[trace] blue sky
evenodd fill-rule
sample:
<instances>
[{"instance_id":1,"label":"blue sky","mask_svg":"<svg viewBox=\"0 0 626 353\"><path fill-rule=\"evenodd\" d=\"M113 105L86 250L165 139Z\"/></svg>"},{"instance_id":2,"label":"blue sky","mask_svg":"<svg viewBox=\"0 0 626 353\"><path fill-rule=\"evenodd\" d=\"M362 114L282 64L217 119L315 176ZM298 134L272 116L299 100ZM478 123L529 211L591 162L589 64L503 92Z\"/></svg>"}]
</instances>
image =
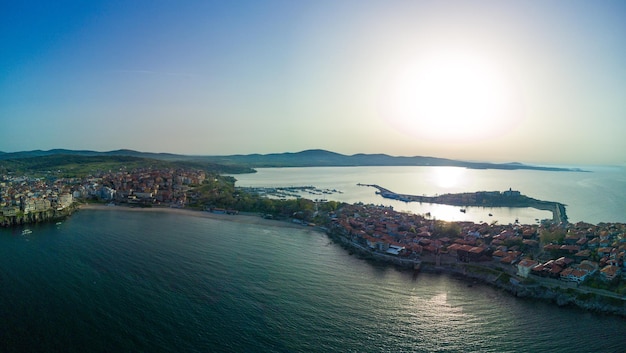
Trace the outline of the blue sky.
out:
<instances>
[{"instance_id":1,"label":"blue sky","mask_svg":"<svg viewBox=\"0 0 626 353\"><path fill-rule=\"evenodd\" d=\"M0 121L1 125L0 152L60 148L107 151L122 148L144 151L210 155L287 152L321 148L343 153L386 153L394 155L423 155L480 161L515 161L552 164L626 164L626 1L178 1L137 1L48 2L19 1L0 3Z\"/></svg>"}]
</instances>

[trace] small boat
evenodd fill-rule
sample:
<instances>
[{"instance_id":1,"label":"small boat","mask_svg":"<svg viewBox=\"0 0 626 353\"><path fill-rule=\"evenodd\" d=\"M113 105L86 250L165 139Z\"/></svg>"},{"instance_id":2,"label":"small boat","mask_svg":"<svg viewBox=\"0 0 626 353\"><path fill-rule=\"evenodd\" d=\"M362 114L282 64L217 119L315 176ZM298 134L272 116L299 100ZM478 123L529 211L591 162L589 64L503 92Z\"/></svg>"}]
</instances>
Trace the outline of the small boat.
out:
<instances>
[{"instance_id":1,"label":"small boat","mask_svg":"<svg viewBox=\"0 0 626 353\"><path fill-rule=\"evenodd\" d=\"M22 235L27 235L32 233L32 230L28 229L24 229L22 232Z\"/></svg>"}]
</instances>

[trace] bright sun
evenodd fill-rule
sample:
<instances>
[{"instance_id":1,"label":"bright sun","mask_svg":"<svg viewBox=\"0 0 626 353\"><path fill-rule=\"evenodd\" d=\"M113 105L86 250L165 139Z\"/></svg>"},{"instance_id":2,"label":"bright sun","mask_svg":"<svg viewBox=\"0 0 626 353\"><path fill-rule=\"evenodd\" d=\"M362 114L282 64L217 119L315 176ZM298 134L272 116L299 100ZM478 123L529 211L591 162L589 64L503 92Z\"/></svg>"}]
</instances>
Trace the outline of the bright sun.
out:
<instances>
[{"instance_id":1,"label":"bright sun","mask_svg":"<svg viewBox=\"0 0 626 353\"><path fill-rule=\"evenodd\" d=\"M466 52L440 51L435 54L421 57L404 65L395 73L385 89L384 100L382 106L384 116L392 125L401 131L417 137L439 141L456 141L461 142L497 136L516 123L522 116L521 102L513 81L504 69L476 53Z\"/></svg>"}]
</instances>

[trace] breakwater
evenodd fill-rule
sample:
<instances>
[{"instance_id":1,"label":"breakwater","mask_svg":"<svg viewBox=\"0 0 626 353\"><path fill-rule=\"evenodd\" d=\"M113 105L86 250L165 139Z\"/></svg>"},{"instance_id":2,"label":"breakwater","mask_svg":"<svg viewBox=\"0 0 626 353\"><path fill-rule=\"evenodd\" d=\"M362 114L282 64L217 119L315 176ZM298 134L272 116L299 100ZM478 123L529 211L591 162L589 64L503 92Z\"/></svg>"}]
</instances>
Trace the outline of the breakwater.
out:
<instances>
[{"instance_id":1,"label":"breakwater","mask_svg":"<svg viewBox=\"0 0 626 353\"><path fill-rule=\"evenodd\" d=\"M552 212L553 216L553 222L566 224L568 221L565 205L558 202L538 200L521 194L519 191L509 190L503 192L495 191L483 191L463 193L436 195L438 196L426 196L403 194L396 193L388 189L376 184L359 184L356 185L376 188L378 194L385 198L408 202L414 202L438 204L466 207L510 207L523 208L528 207Z\"/></svg>"}]
</instances>

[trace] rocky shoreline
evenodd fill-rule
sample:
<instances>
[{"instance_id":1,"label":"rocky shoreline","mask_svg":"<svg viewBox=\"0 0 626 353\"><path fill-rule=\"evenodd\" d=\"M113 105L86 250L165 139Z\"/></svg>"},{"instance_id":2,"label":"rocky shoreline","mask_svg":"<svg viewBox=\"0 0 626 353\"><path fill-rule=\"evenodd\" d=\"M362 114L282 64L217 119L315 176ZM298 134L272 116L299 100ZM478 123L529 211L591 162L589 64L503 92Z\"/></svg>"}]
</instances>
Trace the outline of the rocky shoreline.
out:
<instances>
[{"instance_id":1,"label":"rocky shoreline","mask_svg":"<svg viewBox=\"0 0 626 353\"><path fill-rule=\"evenodd\" d=\"M620 316L626 318L626 300L593 293L584 293L574 288L559 287L555 288L549 288L540 284L525 284L518 281L508 274L491 269L484 269L476 270L471 267L472 264L453 264L436 266L432 263L423 262L416 259L404 259L371 251L359 246L343 236L332 231L326 233L332 240L337 242L352 254L354 253L362 259L380 264L393 265L402 270L420 271L430 273L438 273L459 276L465 279L493 286L503 290L517 297L550 302L562 307L574 307L593 312Z\"/></svg>"},{"instance_id":2,"label":"rocky shoreline","mask_svg":"<svg viewBox=\"0 0 626 353\"><path fill-rule=\"evenodd\" d=\"M49 209L44 211L34 212L22 215L10 216L0 216L0 227L4 227L6 228L23 225L40 223L58 221L67 218L79 208L78 204L75 203L61 210Z\"/></svg>"},{"instance_id":3,"label":"rocky shoreline","mask_svg":"<svg viewBox=\"0 0 626 353\"><path fill-rule=\"evenodd\" d=\"M490 285L503 290L519 298L524 298L545 301L553 303L561 307L576 307L581 309L604 314L618 315L626 318L626 300L590 293L582 293L572 288L551 288L538 284L524 284L509 280L509 276L504 277L508 280L503 280L497 276L477 273L454 267L437 267L426 264L422 266L422 271L432 273L445 273L462 276L464 278Z\"/></svg>"}]
</instances>

